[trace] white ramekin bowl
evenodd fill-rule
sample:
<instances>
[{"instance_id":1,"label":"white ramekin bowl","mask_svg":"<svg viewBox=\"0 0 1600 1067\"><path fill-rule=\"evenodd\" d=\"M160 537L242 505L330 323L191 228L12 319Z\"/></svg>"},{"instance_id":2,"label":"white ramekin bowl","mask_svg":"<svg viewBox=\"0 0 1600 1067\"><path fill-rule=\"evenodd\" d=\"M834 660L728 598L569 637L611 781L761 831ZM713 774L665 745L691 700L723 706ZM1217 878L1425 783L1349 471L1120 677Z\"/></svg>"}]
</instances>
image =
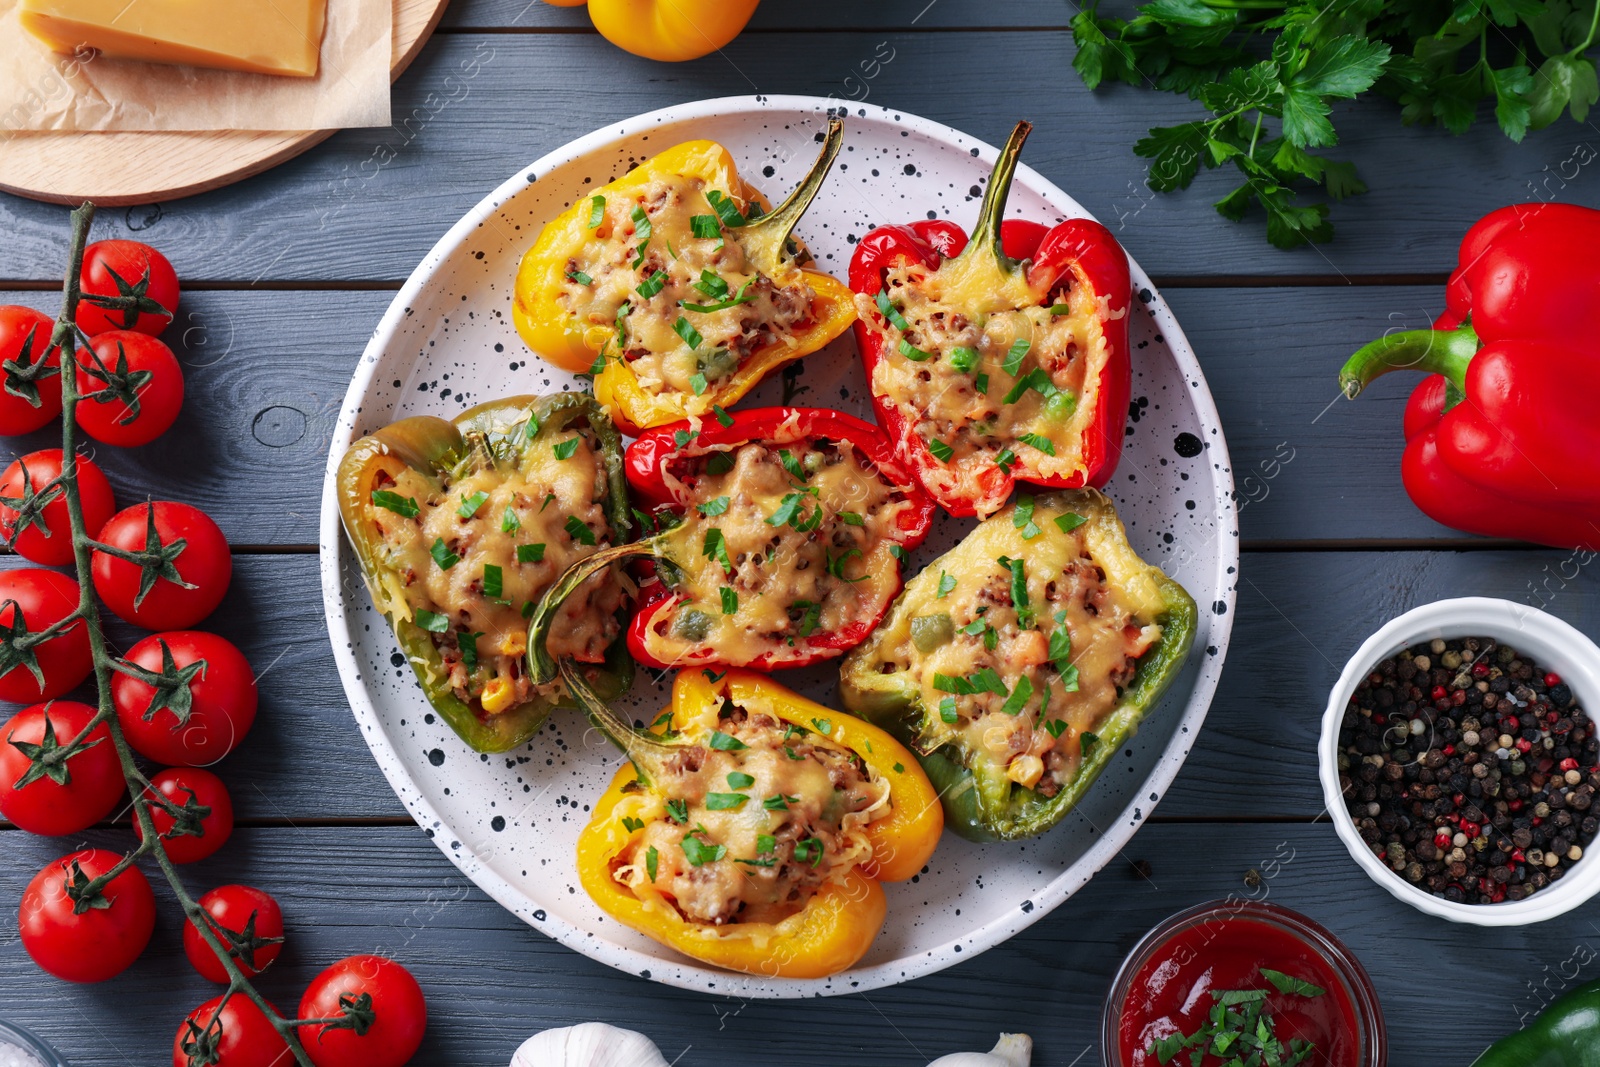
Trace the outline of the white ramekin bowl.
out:
<instances>
[{"instance_id":1,"label":"white ramekin bowl","mask_svg":"<svg viewBox=\"0 0 1600 1067\"><path fill-rule=\"evenodd\" d=\"M1338 736L1344 710L1362 678L1383 660L1417 644L1443 638L1488 637L1509 646L1556 674L1573 690L1580 708L1593 719L1600 710L1600 647L1571 625L1535 608L1501 599L1474 597L1439 601L1418 607L1392 620L1366 640L1349 660L1332 691L1324 715L1319 746L1319 772L1326 805L1338 835L1362 869L1388 893L1426 913L1457 922L1486 926L1515 926L1547 920L1575 908L1600 892L1600 843L1591 849L1558 880L1524 899L1493 904L1454 903L1414 886L1382 862L1361 838L1341 792L1337 759Z\"/></svg>"}]
</instances>

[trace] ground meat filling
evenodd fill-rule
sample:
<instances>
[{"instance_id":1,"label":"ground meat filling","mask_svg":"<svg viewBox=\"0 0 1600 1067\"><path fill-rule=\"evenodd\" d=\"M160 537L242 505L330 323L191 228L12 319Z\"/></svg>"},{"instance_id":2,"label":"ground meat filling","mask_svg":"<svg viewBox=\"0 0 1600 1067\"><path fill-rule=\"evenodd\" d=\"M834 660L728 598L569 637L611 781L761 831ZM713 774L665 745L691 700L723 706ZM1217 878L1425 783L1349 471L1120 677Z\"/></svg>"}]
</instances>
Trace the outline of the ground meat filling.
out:
<instances>
[{"instance_id":1,"label":"ground meat filling","mask_svg":"<svg viewBox=\"0 0 1600 1067\"><path fill-rule=\"evenodd\" d=\"M863 828L891 813L889 786L852 753L816 732L728 702L721 709L717 730L741 743L739 748L688 746L675 756L667 773L651 783L652 793L633 802L644 824L613 862L613 876L643 899L659 899L688 921L717 927L745 923L777 923L801 911L821 887L872 859L872 846Z\"/></svg>"},{"instance_id":2,"label":"ground meat filling","mask_svg":"<svg viewBox=\"0 0 1600 1067\"><path fill-rule=\"evenodd\" d=\"M744 666L763 656L798 646L815 633L836 633L882 613L895 593L898 563L893 554L901 515L912 506L903 488L885 480L869 459L848 442L817 439L784 446L750 443L729 451L711 451L678 461L669 473L686 499L696 501L673 536L673 557L685 563L681 577L672 575L677 602L661 615L649 636L651 651L668 662L714 648L722 662Z\"/></svg>"},{"instance_id":3,"label":"ground meat filling","mask_svg":"<svg viewBox=\"0 0 1600 1067\"><path fill-rule=\"evenodd\" d=\"M934 473L946 492L974 493L979 475L999 465L1066 477L1082 468L1082 436L1092 426L1099 375L1108 353L1100 323L1107 310L1085 288L1071 284L1017 310L974 311L964 293L941 293L938 276L917 263L886 270L882 297L856 296L858 315L883 338L884 356L871 373L874 395L890 398L911 430L928 446L941 467Z\"/></svg>"},{"instance_id":4,"label":"ground meat filling","mask_svg":"<svg viewBox=\"0 0 1600 1067\"><path fill-rule=\"evenodd\" d=\"M419 512L412 518L372 504L367 515L382 536L380 566L395 577L396 591L412 623L428 633L442 657L449 687L456 697L496 715L535 698L559 694L560 681L535 687L524 674L527 616L551 583L572 564L611 543L613 534L604 508L608 486L598 438L585 424L571 423L565 430L536 439L523 450L480 443L456 469L437 479L406 467L374 486L415 501ZM600 663L620 630L616 615L626 592L615 582L590 582L564 603L550 632L551 655Z\"/></svg>"},{"instance_id":5,"label":"ground meat filling","mask_svg":"<svg viewBox=\"0 0 1600 1067\"><path fill-rule=\"evenodd\" d=\"M724 226L707 194L742 213L758 213L757 205L724 195L698 177L670 175L653 180L637 197L606 196L601 220L583 254L569 260L558 302L605 341L608 356L624 359L647 394L686 393L698 397L760 349L798 343L794 338L812 324L815 294L797 268L780 280L763 275L739 242L739 229Z\"/></svg>"}]
</instances>

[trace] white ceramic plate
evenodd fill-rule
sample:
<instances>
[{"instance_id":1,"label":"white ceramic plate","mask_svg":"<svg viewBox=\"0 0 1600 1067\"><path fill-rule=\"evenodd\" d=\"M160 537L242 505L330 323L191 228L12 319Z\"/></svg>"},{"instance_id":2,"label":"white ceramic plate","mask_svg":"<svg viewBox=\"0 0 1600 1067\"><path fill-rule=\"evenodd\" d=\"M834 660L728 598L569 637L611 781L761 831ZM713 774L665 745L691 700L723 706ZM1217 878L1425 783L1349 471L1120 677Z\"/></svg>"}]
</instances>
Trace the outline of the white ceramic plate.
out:
<instances>
[{"instance_id":1,"label":"white ceramic plate","mask_svg":"<svg viewBox=\"0 0 1600 1067\"><path fill-rule=\"evenodd\" d=\"M518 260L544 224L578 198L666 147L688 139L711 138L729 147L745 175L778 200L812 163L830 101L807 97L745 97L700 102L653 112L583 137L518 171L451 229L417 267L386 313L358 366L333 437L322 509L321 564L327 622L341 679L364 737L398 795L439 848L482 889L538 930L609 965L670 985L755 997L801 997L874 989L937 971L1006 940L1066 900L1121 850L1172 781L1191 747L1215 690L1231 629L1238 550L1233 480L1216 410L1197 362L1166 304L1134 264L1132 412L1123 460L1109 487L1137 550L1185 584L1203 610L1191 661L1143 730L1065 824L1035 842L978 846L947 835L928 870L911 882L888 886L889 920L867 956L854 969L825 980L769 980L725 973L694 964L605 917L576 885L575 838L620 758L575 712L561 713L523 750L499 756L473 754L430 711L384 620L373 610L341 531L331 474L351 439L401 417L425 413L451 417L466 406L506 395L574 389L575 380L529 353L511 326L511 287ZM970 227L997 150L986 141L903 112L860 106L846 116L846 143L828 185L797 230L824 269L843 275L855 240L876 225L939 216ZM872 416L852 338L848 335L802 362L795 402ZM1017 174L1008 214L1049 223L1088 212L1025 165ZM781 682L837 707L837 670L825 666L783 673ZM623 709L647 722L668 699L668 684L643 671ZM971 521L944 518L912 562L919 568L961 538ZM771 379L747 403L781 403L783 382Z\"/></svg>"}]
</instances>

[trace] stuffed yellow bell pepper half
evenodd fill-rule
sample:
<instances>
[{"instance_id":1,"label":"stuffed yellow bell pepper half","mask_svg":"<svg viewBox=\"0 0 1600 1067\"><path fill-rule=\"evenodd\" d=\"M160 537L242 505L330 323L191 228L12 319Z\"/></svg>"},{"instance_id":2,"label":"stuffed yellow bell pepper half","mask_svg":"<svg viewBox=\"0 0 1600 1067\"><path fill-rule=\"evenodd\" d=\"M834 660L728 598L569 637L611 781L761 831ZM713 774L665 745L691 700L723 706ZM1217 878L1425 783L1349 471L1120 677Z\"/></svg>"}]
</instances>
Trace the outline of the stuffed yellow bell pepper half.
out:
<instances>
[{"instance_id":1,"label":"stuffed yellow bell pepper half","mask_svg":"<svg viewBox=\"0 0 1600 1067\"><path fill-rule=\"evenodd\" d=\"M518 331L533 351L570 372L595 374L595 394L625 434L713 412L713 406L731 407L770 372L820 349L847 329L855 319L854 296L842 282L803 265L810 257L790 233L817 194L842 143L842 124L831 118L820 157L802 183L777 210L738 174L730 152L711 141L693 141L670 148L583 199L546 226L521 262L515 285L513 315Z\"/></svg>"},{"instance_id":2,"label":"stuffed yellow bell pepper half","mask_svg":"<svg viewBox=\"0 0 1600 1067\"><path fill-rule=\"evenodd\" d=\"M647 732L631 729L590 693L570 661L562 661L563 675L596 726L627 751L631 762L616 777L579 839L577 865L584 889L612 918L686 955L715 966L768 977L813 978L835 974L853 965L867 951L886 918L887 902L880 882L905 880L921 871L936 847L944 822L938 797L913 756L887 733L857 718L822 707L750 670L679 672L670 706Z\"/></svg>"},{"instance_id":3,"label":"stuffed yellow bell pepper half","mask_svg":"<svg viewBox=\"0 0 1600 1067\"><path fill-rule=\"evenodd\" d=\"M607 40L626 51L647 58L669 62L691 60L721 49L740 33L753 15L759 0L587 0L588 13L596 28ZM573 7L583 5L586 0L545 0L553 6Z\"/></svg>"}]
</instances>

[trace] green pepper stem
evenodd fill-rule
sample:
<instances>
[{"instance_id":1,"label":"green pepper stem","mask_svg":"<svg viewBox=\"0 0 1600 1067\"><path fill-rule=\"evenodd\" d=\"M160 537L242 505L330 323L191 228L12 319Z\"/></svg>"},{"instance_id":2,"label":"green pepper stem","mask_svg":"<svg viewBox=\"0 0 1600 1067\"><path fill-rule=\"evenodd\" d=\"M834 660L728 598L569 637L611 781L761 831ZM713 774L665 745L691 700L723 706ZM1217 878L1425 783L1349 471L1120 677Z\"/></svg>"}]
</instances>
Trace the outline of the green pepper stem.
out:
<instances>
[{"instance_id":1,"label":"green pepper stem","mask_svg":"<svg viewBox=\"0 0 1600 1067\"><path fill-rule=\"evenodd\" d=\"M1464 396L1466 370L1481 344L1471 325L1465 324L1454 330L1414 330L1386 335L1362 347L1347 360L1339 375L1341 389L1347 398L1354 399L1375 379L1392 371L1407 370L1443 374L1449 382L1454 398Z\"/></svg>"},{"instance_id":2,"label":"green pepper stem","mask_svg":"<svg viewBox=\"0 0 1600 1067\"><path fill-rule=\"evenodd\" d=\"M593 725L614 744L625 753L646 784L661 777L665 769L665 761L682 746L634 728L617 715L595 692L584 677L580 664L564 658L559 665L560 676L570 695Z\"/></svg>"},{"instance_id":3,"label":"green pepper stem","mask_svg":"<svg viewBox=\"0 0 1600 1067\"><path fill-rule=\"evenodd\" d=\"M546 591L530 618L527 636L527 661L530 681L535 685L544 685L554 680L559 672L557 663L548 651L547 641L556 617L563 603L590 579L615 564L638 558L655 558L661 554L664 538L659 534L646 540L603 549L573 564Z\"/></svg>"},{"instance_id":4,"label":"green pepper stem","mask_svg":"<svg viewBox=\"0 0 1600 1067\"><path fill-rule=\"evenodd\" d=\"M842 122L837 116L830 116L821 152L803 180L773 212L740 229L738 239L749 255L766 274L775 273L785 254L785 246L798 222L820 191L843 143Z\"/></svg>"},{"instance_id":5,"label":"green pepper stem","mask_svg":"<svg viewBox=\"0 0 1600 1067\"><path fill-rule=\"evenodd\" d=\"M1011 269L1012 261L1004 255L1000 234L1005 209L1021 151L1033 127L1026 119L1017 123L998 156L980 207L980 212L969 242L958 259L987 254L994 255L1003 269Z\"/></svg>"}]
</instances>

